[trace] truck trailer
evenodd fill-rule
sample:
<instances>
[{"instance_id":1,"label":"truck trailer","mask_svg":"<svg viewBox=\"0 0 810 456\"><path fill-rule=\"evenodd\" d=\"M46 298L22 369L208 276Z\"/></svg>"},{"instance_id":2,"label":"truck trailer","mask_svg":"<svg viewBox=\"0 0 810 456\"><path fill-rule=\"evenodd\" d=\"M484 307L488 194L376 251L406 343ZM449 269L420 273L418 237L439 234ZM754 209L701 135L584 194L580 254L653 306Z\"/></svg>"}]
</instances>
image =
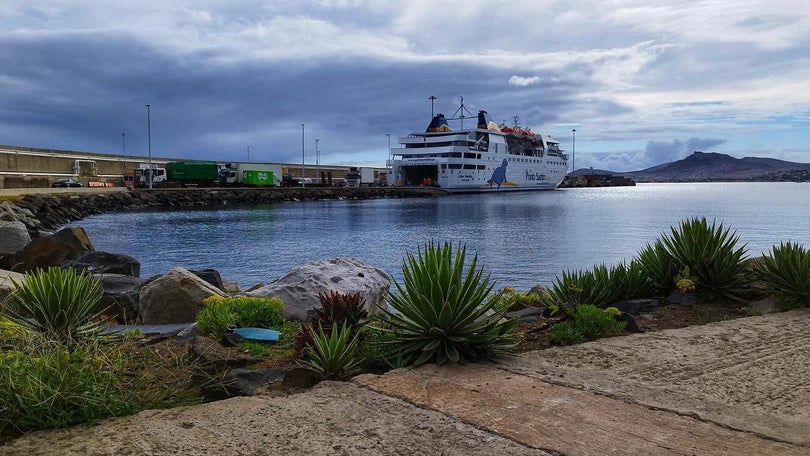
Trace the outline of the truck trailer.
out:
<instances>
[{"instance_id":1,"label":"truck trailer","mask_svg":"<svg viewBox=\"0 0 810 456\"><path fill-rule=\"evenodd\" d=\"M224 182L229 185L235 185L242 184L252 186L281 186L283 175L282 165L249 163L232 163L225 166L223 173Z\"/></svg>"},{"instance_id":2,"label":"truck trailer","mask_svg":"<svg viewBox=\"0 0 810 456\"><path fill-rule=\"evenodd\" d=\"M374 173L374 169L369 167L350 167L345 176L345 185L348 187L367 187L375 184Z\"/></svg>"}]
</instances>

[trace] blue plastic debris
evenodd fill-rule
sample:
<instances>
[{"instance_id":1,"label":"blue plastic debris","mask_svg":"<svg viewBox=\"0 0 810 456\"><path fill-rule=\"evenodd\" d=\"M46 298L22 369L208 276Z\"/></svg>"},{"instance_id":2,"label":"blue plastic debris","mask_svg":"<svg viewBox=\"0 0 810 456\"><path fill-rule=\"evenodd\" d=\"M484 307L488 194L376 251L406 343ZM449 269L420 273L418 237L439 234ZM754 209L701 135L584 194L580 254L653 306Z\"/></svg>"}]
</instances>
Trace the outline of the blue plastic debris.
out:
<instances>
[{"instance_id":1,"label":"blue plastic debris","mask_svg":"<svg viewBox=\"0 0 810 456\"><path fill-rule=\"evenodd\" d=\"M232 331L241 337L245 339L259 341L279 341L279 331L261 328L237 328Z\"/></svg>"}]
</instances>

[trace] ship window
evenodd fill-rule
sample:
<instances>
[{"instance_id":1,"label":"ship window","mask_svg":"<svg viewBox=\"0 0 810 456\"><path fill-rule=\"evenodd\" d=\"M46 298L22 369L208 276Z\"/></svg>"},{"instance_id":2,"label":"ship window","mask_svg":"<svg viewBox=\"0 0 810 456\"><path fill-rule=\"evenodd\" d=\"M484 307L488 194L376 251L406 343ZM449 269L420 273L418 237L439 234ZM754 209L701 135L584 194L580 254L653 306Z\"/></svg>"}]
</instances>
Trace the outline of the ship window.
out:
<instances>
[{"instance_id":1,"label":"ship window","mask_svg":"<svg viewBox=\"0 0 810 456\"><path fill-rule=\"evenodd\" d=\"M463 169L475 169L475 165L463 165Z\"/></svg>"},{"instance_id":2,"label":"ship window","mask_svg":"<svg viewBox=\"0 0 810 456\"><path fill-rule=\"evenodd\" d=\"M441 169L446 169L447 167L447 165L445 164L441 164Z\"/></svg>"},{"instance_id":3,"label":"ship window","mask_svg":"<svg viewBox=\"0 0 810 456\"><path fill-rule=\"evenodd\" d=\"M460 164L450 164L449 167L451 169L461 169L462 167L462 165Z\"/></svg>"}]
</instances>

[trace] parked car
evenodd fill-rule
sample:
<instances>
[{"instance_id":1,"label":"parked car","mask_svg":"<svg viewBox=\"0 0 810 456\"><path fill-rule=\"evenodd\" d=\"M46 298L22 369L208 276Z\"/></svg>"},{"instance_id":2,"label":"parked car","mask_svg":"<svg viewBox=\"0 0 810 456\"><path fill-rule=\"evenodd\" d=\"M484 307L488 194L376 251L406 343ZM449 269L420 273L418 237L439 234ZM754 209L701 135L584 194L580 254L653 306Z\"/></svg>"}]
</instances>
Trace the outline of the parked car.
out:
<instances>
[{"instance_id":1,"label":"parked car","mask_svg":"<svg viewBox=\"0 0 810 456\"><path fill-rule=\"evenodd\" d=\"M83 184L79 182L72 179L64 178L55 180L50 187L56 188L79 187L83 187Z\"/></svg>"}]
</instances>

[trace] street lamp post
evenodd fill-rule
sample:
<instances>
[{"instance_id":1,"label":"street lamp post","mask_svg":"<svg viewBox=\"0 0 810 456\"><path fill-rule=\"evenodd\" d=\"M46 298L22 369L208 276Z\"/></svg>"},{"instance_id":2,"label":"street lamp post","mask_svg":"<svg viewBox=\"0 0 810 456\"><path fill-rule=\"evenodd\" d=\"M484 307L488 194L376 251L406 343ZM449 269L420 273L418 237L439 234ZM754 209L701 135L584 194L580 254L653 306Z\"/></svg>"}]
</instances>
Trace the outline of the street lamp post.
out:
<instances>
[{"instance_id":1,"label":"street lamp post","mask_svg":"<svg viewBox=\"0 0 810 456\"><path fill-rule=\"evenodd\" d=\"M302 156L301 179L301 184L303 188L305 185L304 181L305 163L305 124L303 123L301 124L302 130Z\"/></svg>"},{"instance_id":2,"label":"street lamp post","mask_svg":"<svg viewBox=\"0 0 810 456\"><path fill-rule=\"evenodd\" d=\"M437 97L431 95L431 96L427 98L430 99L431 103L431 120L433 119L434 115L434 100L438 99L437 98Z\"/></svg>"},{"instance_id":3,"label":"street lamp post","mask_svg":"<svg viewBox=\"0 0 810 456\"><path fill-rule=\"evenodd\" d=\"M153 189L153 183L151 153L151 129L150 104L146 104L145 106L147 109L147 116L148 138L148 185L149 189Z\"/></svg>"},{"instance_id":4,"label":"street lamp post","mask_svg":"<svg viewBox=\"0 0 810 456\"><path fill-rule=\"evenodd\" d=\"M390 166L391 158L391 135L392 134L388 133L386 135L388 139L388 166Z\"/></svg>"},{"instance_id":5,"label":"street lamp post","mask_svg":"<svg viewBox=\"0 0 810 456\"><path fill-rule=\"evenodd\" d=\"M320 174L318 172L318 167L320 166L321 162L321 154L319 150L318 152L318 142L321 139L315 138L315 177L320 178ZM323 180L319 180L318 182L323 183Z\"/></svg>"},{"instance_id":6,"label":"street lamp post","mask_svg":"<svg viewBox=\"0 0 810 456\"><path fill-rule=\"evenodd\" d=\"M122 132L122 154L125 155L126 155L126 146L125 139L126 133L124 132Z\"/></svg>"},{"instance_id":7,"label":"street lamp post","mask_svg":"<svg viewBox=\"0 0 810 456\"><path fill-rule=\"evenodd\" d=\"M572 129L572 175L575 175L575 137L576 129Z\"/></svg>"},{"instance_id":8,"label":"street lamp post","mask_svg":"<svg viewBox=\"0 0 810 456\"><path fill-rule=\"evenodd\" d=\"M248 144L247 149L247 161L250 162L250 147Z\"/></svg>"}]
</instances>

